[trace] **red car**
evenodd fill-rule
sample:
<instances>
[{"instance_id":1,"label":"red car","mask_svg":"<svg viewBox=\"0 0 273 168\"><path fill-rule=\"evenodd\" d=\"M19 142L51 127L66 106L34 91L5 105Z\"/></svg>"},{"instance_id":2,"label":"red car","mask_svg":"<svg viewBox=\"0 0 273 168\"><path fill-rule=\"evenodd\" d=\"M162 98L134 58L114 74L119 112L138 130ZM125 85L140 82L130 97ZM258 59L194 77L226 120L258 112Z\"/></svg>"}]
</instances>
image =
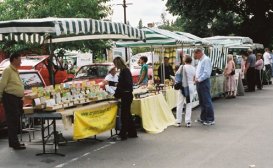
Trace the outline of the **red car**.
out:
<instances>
[{"instance_id":1,"label":"red car","mask_svg":"<svg viewBox=\"0 0 273 168\"><path fill-rule=\"evenodd\" d=\"M24 84L25 94L27 94L31 92L31 88L34 87L45 87L45 83L39 72L36 70L19 70L19 74ZM5 115L4 108L3 108L1 103L0 110L0 128L2 128L6 126L5 120L6 122ZM32 105L32 102L27 100L24 100L24 106L27 106ZM4 69L0 70L0 78L1 80L3 70Z\"/></svg>"},{"instance_id":2,"label":"red car","mask_svg":"<svg viewBox=\"0 0 273 168\"><path fill-rule=\"evenodd\" d=\"M76 72L75 77L73 80L74 81L79 81L86 80L95 81L96 84L103 84L100 82L102 82L108 73L108 71L109 67L113 66L113 63L95 63L93 64L87 65L80 67L80 69Z\"/></svg>"},{"instance_id":3,"label":"red car","mask_svg":"<svg viewBox=\"0 0 273 168\"><path fill-rule=\"evenodd\" d=\"M77 81L86 80L95 81L95 83L100 84L103 88L103 84L101 83L104 79L107 74L108 74L108 70L110 66L113 66L113 63L96 63L92 64L83 66L79 69L75 75L75 77L73 80L73 81ZM131 71L133 79L133 83L136 84L138 81L141 68L142 67L138 66L131 69ZM153 71L151 67L149 67L148 72L148 76L150 80L152 77Z\"/></svg>"},{"instance_id":4,"label":"red car","mask_svg":"<svg viewBox=\"0 0 273 168\"><path fill-rule=\"evenodd\" d=\"M22 61L20 69L25 70L35 70L39 71L42 77L45 82L46 86L50 85L50 79L49 72L47 67L49 56L47 55L42 55L40 56L24 56L22 57ZM71 79L75 77L73 76L75 75L69 74L61 67L59 67L57 71L56 67L55 65L55 84L63 83L67 81L67 80L71 78ZM0 67L4 68L10 64L9 59L6 59L1 62Z\"/></svg>"}]
</instances>

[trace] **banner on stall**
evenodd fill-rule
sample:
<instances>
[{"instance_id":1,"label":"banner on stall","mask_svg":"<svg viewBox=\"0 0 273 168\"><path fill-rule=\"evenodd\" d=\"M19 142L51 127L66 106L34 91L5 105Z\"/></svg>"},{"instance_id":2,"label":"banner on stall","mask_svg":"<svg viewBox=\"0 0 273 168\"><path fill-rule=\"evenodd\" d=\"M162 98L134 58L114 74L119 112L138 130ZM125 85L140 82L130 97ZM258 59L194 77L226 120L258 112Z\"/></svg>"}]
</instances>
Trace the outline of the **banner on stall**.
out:
<instances>
[{"instance_id":1,"label":"banner on stall","mask_svg":"<svg viewBox=\"0 0 273 168\"><path fill-rule=\"evenodd\" d=\"M79 110L74 112L74 133L73 137L75 140L87 138L88 137L93 136L106 131L114 128L116 123L116 117L118 109L118 108L117 104L107 104L109 105L104 105L96 108Z\"/></svg>"}]
</instances>

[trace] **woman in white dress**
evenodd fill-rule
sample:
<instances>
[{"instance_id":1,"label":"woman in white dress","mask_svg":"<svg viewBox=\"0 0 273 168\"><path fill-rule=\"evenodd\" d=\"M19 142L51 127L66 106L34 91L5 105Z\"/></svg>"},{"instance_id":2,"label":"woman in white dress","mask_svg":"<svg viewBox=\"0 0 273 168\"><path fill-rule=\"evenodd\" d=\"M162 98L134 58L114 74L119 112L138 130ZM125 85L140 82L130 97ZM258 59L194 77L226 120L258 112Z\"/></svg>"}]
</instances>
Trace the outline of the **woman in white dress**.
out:
<instances>
[{"instance_id":1,"label":"woman in white dress","mask_svg":"<svg viewBox=\"0 0 273 168\"><path fill-rule=\"evenodd\" d=\"M182 117L183 105L186 104L186 110L185 119L186 127L191 127L191 121L192 105L193 97L195 90L194 79L195 81L195 67L191 65L192 61L192 59L189 55L185 55L183 58L183 60L185 63L185 65L181 65L177 71L176 74L180 74L182 77L182 83L186 81L187 81L187 85L189 88L189 101L187 101L187 99L182 93L180 90L178 92L177 99L177 103L176 122L176 126L179 126L180 128L182 121ZM184 77L183 75L184 73Z\"/></svg>"}]
</instances>

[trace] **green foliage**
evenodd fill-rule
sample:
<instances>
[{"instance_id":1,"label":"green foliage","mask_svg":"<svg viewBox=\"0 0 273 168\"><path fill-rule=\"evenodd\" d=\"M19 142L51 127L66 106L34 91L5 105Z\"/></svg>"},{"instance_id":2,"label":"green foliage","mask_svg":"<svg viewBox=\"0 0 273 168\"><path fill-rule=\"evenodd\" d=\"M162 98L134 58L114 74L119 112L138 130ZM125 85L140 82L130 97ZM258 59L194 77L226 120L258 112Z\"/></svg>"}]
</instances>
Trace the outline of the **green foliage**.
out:
<instances>
[{"instance_id":1,"label":"green foliage","mask_svg":"<svg viewBox=\"0 0 273 168\"><path fill-rule=\"evenodd\" d=\"M191 33L202 37L214 35L236 35L247 36L253 39L255 42L262 43L266 46L272 42L273 34L273 11L273 1L269 0L244 0L246 1L231 0L168 0L166 5L168 10L173 14L178 15L184 19L184 30ZM208 25L212 25L210 29Z\"/></svg>"},{"instance_id":2,"label":"green foliage","mask_svg":"<svg viewBox=\"0 0 273 168\"><path fill-rule=\"evenodd\" d=\"M101 19L107 16L112 9L104 3L110 0L67 0L63 1L49 0L6 0L0 4L0 12L1 10L0 20L22 19L25 18L35 18L54 17L89 18L97 19Z\"/></svg>"},{"instance_id":3,"label":"green foliage","mask_svg":"<svg viewBox=\"0 0 273 168\"><path fill-rule=\"evenodd\" d=\"M19 53L23 54L26 53L30 53L39 55L43 53L43 49L41 48L39 44L26 43L22 42L8 41L2 41L4 42L0 42L0 51L2 51L9 55L12 53Z\"/></svg>"},{"instance_id":4,"label":"green foliage","mask_svg":"<svg viewBox=\"0 0 273 168\"><path fill-rule=\"evenodd\" d=\"M136 47L132 48L132 54L134 55L140 53L147 52L151 51L151 48L149 47L144 47L138 48L140 47Z\"/></svg>"},{"instance_id":5,"label":"green foliage","mask_svg":"<svg viewBox=\"0 0 273 168\"><path fill-rule=\"evenodd\" d=\"M9 20L16 19L35 18L55 17L64 18L86 18L101 19L106 17L111 11L111 7L105 4L111 0L64 0L66 1L58 0L60 1L54 0L6 0L2 3L0 3L0 9L1 13L0 16L0 20ZM54 44L53 48L60 48L82 50L92 50L95 55L99 55L104 52L106 48L109 48L109 42L101 40L96 40L92 41L84 41L64 43L58 44ZM13 49L8 49L3 46L4 50L23 50L25 44L18 43L9 47L16 47ZM36 45L27 44L28 47L33 47ZM17 45L24 45L21 47L17 47Z\"/></svg>"},{"instance_id":6,"label":"green foliage","mask_svg":"<svg viewBox=\"0 0 273 168\"><path fill-rule=\"evenodd\" d=\"M142 19L140 19L138 24L138 28L141 29L143 28L143 23Z\"/></svg>"},{"instance_id":7,"label":"green foliage","mask_svg":"<svg viewBox=\"0 0 273 168\"><path fill-rule=\"evenodd\" d=\"M161 16L162 22L163 24L157 27L159 27L159 28L171 31L181 31L185 30L183 29L184 25L182 17L178 17L175 21L176 22L173 22L169 20L166 18L166 14L164 13L162 13Z\"/></svg>"}]
</instances>

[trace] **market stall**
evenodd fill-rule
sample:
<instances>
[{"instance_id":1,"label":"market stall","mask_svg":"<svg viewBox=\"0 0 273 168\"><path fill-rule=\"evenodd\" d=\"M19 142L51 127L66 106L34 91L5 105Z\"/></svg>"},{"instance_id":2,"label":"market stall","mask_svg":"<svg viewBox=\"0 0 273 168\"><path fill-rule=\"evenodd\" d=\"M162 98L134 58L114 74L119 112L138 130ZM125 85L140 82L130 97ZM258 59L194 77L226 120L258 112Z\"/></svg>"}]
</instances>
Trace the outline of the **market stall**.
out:
<instances>
[{"instance_id":1,"label":"market stall","mask_svg":"<svg viewBox=\"0 0 273 168\"><path fill-rule=\"evenodd\" d=\"M131 107L131 112L141 117L142 121L142 125L145 131L149 133L159 133L161 132L169 126L175 124L175 119L173 114L172 113L171 109L167 103L162 93L154 95L153 95L143 98L138 99L134 99L132 104Z\"/></svg>"},{"instance_id":2,"label":"market stall","mask_svg":"<svg viewBox=\"0 0 273 168\"><path fill-rule=\"evenodd\" d=\"M30 116L32 115L44 118L49 115L60 114L62 115L63 123L67 126L69 122L68 116L72 116L74 121L74 139L80 139L95 135L102 132L114 128L117 109L117 102L107 102L111 97L97 85L88 82L76 83L68 83L55 86L52 63L53 54L52 43L57 43L84 40L104 39L121 40L132 40L136 41L141 40L145 40L145 33L141 30L122 23L116 23L107 21L103 21L86 18L43 18L41 19L27 19L3 21L0 22L0 41L22 41L29 43L49 44L50 56L49 66L50 78L53 85L45 88L32 88L32 93L31 93L25 97L33 102L33 106L31 107L24 108L24 111ZM55 120L61 118L59 116L56 118L49 116L48 120L52 120L55 124ZM53 132L55 147L55 155L56 153L56 143L55 138L56 132L55 128ZM97 102L101 101L107 101L101 104ZM47 115L38 115L46 112ZM88 105L84 107L80 107L83 105Z\"/></svg>"}]
</instances>

